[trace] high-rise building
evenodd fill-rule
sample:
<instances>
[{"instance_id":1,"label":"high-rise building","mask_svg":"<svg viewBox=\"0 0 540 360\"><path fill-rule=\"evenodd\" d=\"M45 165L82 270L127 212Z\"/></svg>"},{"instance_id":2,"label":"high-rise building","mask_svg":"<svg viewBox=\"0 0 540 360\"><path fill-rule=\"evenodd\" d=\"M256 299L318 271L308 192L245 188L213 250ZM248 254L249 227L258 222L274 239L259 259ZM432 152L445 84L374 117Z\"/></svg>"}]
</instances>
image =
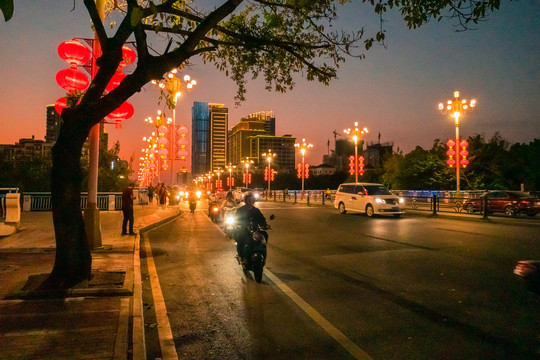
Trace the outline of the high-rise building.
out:
<instances>
[{"instance_id":1,"label":"high-rise building","mask_svg":"<svg viewBox=\"0 0 540 360\"><path fill-rule=\"evenodd\" d=\"M255 159L260 168L267 166L266 159L261 155L271 149L271 152L276 154L276 156L272 163L276 167L283 171L294 172L295 170L295 154L296 154L294 145L296 141L296 138L289 135L284 135L280 137L267 135L257 135L249 138L251 151L251 157Z\"/></svg>"},{"instance_id":2,"label":"high-rise building","mask_svg":"<svg viewBox=\"0 0 540 360\"><path fill-rule=\"evenodd\" d=\"M222 104L217 104L205 102L194 102L192 109L192 173L195 177L220 168L225 169L227 154L228 109Z\"/></svg>"},{"instance_id":3,"label":"high-rise building","mask_svg":"<svg viewBox=\"0 0 540 360\"><path fill-rule=\"evenodd\" d=\"M275 122L276 120L273 111L261 111L249 114L247 119L250 120L254 120L263 121L264 123L264 129L267 133L269 135L275 136Z\"/></svg>"},{"instance_id":4,"label":"high-rise building","mask_svg":"<svg viewBox=\"0 0 540 360\"><path fill-rule=\"evenodd\" d=\"M52 143L56 142L59 134L61 123L62 125L62 119L58 113L56 112L54 104L47 106L46 111L46 130L45 141L48 143Z\"/></svg>"},{"instance_id":5,"label":"high-rise building","mask_svg":"<svg viewBox=\"0 0 540 360\"><path fill-rule=\"evenodd\" d=\"M265 129L265 121L255 120L247 118L243 118L239 123L233 126L228 136L228 162L238 166L242 162L240 161L252 156L249 137L259 135L269 135Z\"/></svg>"}]
</instances>

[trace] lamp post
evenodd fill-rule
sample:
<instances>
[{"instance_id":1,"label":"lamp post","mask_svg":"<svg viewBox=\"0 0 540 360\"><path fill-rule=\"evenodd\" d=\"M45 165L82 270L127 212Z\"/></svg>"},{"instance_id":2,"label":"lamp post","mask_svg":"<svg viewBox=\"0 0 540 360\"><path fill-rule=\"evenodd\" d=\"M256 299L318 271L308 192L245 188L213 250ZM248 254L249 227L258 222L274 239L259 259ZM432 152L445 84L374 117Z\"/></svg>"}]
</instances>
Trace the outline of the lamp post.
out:
<instances>
[{"instance_id":1,"label":"lamp post","mask_svg":"<svg viewBox=\"0 0 540 360\"><path fill-rule=\"evenodd\" d=\"M218 189L222 189L222 185L220 177L221 175L224 171L220 168L216 169L218 170L214 170L214 173L217 174L216 187L216 192Z\"/></svg>"},{"instance_id":2,"label":"lamp post","mask_svg":"<svg viewBox=\"0 0 540 360\"><path fill-rule=\"evenodd\" d=\"M167 155L170 153L167 149L167 140L165 136L168 130L167 124L168 125L172 123L172 118L166 118L162 112L158 110L158 114L154 120L152 117L145 118L144 121L150 125L155 126L157 134L157 139L151 144L155 145L153 148L157 156L158 168L158 181L161 182L161 172L160 165L163 170L167 170ZM159 149L154 149L157 147Z\"/></svg>"},{"instance_id":3,"label":"lamp post","mask_svg":"<svg viewBox=\"0 0 540 360\"><path fill-rule=\"evenodd\" d=\"M270 186L273 175L272 173L271 164L272 159L276 157L276 154L271 152L271 149L269 149L267 153L263 153L261 157L265 157L268 162L267 176L268 182L268 189L266 198L267 200L270 193Z\"/></svg>"},{"instance_id":4,"label":"lamp post","mask_svg":"<svg viewBox=\"0 0 540 360\"><path fill-rule=\"evenodd\" d=\"M246 188L248 188L248 186L251 182L249 176L249 168L250 164L253 164L254 162L253 160L249 160L249 159L247 156L246 159L241 161L246 170L245 174L244 175L244 183Z\"/></svg>"},{"instance_id":5,"label":"lamp post","mask_svg":"<svg viewBox=\"0 0 540 360\"><path fill-rule=\"evenodd\" d=\"M228 169L229 173L229 177L227 181L228 189L231 190L233 185L232 170L236 168L236 165L232 165L232 163L229 163L229 165L225 167Z\"/></svg>"},{"instance_id":6,"label":"lamp post","mask_svg":"<svg viewBox=\"0 0 540 360\"><path fill-rule=\"evenodd\" d=\"M176 110L178 99L181 95L183 89L190 90L197 84L196 80L191 79L190 75L184 75L183 79L176 78L177 69L174 69L165 75L165 80L159 81L153 80L151 84L157 85L159 88L167 91L170 97L170 102L169 103L173 111L173 115L171 127L171 140L170 149L171 171L171 185L176 185L176 176L174 176L174 164L177 159L179 154L175 151L176 145L176 141L175 137L177 129L176 128Z\"/></svg>"},{"instance_id":7,"label":"lamp post","mask_svg":"<svg viewBox=\"0 0 540 360\"><path fill-rule=\"evenodd\" d=\"M464 99L460 100L459 95L459 91L454 91L454 100L448 100L446 106L442 103L439 103L438 107L441 113L445 114L446 112L450 112L450 117L454 118L455 121L456 145L459 153L460 140L459 129L459 123L462 112L468 111L472 111L476 104L476 100L472 99L469 103ZM458 153L456 164L456 195L459 196L460 192L460 167L465 166L468 162L466 163L460 159L459 155ZM450 166L454 166L453 165L449 163Z\"/></svg>"},{"instance_id":8,"label":"lamp post","mask_svg":"<svg viewBox=\"0 0 540 360\"><path fill-rule=\"evenodd\" d=\"M295 143L294 146L299 148L302 156L302 160L301 167L299 171L299 174L301 178L301 197L305 196L304 195L304 180L307 176L305 162L305 154L309 148L313 147L313 145L311 144L306 144L306 142L305 138L303 138L301 143Z\"/></svg>"},{"instance_id":9,"label":"lamp post","mask_svg":"<svg viewBox=\"0 0 540 360\"><path fill-rule=\"evenodd\" d=\"M355 145L355 160L354 158L355 164L354 162L355 170L355 182L358 182L358 175L359 171L358 166L358 147L357 147L360 136L365 134L368 133L368 129L366 128L361 129L363 130L359 130L358 126L358 122L353 123L355 127L351 130L350 128L343 131L348 135L351 135Z\"/></svg>"}]
</instances>

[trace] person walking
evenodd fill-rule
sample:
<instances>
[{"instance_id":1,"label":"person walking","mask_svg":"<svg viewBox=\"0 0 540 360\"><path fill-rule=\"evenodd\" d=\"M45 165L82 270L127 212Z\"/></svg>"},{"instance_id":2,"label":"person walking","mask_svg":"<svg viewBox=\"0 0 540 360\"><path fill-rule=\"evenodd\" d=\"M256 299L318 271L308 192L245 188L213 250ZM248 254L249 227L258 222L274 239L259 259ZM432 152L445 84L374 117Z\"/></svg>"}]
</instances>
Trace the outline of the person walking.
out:
<instances>
[{"instance_id":1,"label":"person walking","mask_svg":"<svg viewBox=\"0 0 540 360\"><path fill-rule=\"evenodd\" d=\"M148 189L148 192L149 204L152 204L153 200L154 188L152 185L153 184L150 184L147 189Z\"/></svg>"},{"instance_id":2,"label":"person walking","mask_svg":"<svg viewBox=\"0 0 540 360\"><path fill-rule=\"evenodd\" d=\"M159 204L161 205L165 205L167 200L167 190L165 186L164 182L162 182L161 185L158 196L159 196Z\"/></svg>"},{"instance_id":3,"label":"person walking","mask_svg":"<svg viewBox=\"0 0 540 360\"><path fill-rule=\"evenodd\" d=\"M134 184L130 183L126 189L124 189L122 196L122 206L123 216L122 231L122 235L128 235L127 230L128 224L129 222L129 235L138 235L133 231L134 220L133 199L134 195L133 194L133 190Z\"/></svg>"}]
</instances>

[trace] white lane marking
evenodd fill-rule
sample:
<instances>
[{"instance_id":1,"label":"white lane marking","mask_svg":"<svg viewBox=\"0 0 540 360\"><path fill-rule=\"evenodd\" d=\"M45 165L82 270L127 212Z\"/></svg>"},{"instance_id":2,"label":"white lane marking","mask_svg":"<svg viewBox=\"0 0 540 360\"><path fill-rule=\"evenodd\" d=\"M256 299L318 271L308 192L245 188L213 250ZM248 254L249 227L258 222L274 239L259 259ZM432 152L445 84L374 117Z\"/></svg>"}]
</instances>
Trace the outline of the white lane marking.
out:
<instances>
[{"instance_id":1,"label":"white lane marking","mask_svg":"<svg viewBox=\"0 0 540 360\"><path fill-rule=\"evenodd\" d=\"M146 253L146 257L153 298L157 324L161 353L161 358L166 359L177 360L178 358L168 317L165 303L159 281L150 243L147 236L144 236L144 240Z\"/></svg>"},{"instance_id":2,"label":"white lane marking","mask_svg":"<svg viewBox=\"0 0 540 360\"><path fill-rule=\"evenodd\" d=\"M316 310L271 272L265 268L265 275L277 285L281 291L282 291L292 300L311 318L318 324L332 337L352 355L355 359L368 360L374 360L368 354L359 347L350 339L327 320Z\"/></svg>"}]
</instances>

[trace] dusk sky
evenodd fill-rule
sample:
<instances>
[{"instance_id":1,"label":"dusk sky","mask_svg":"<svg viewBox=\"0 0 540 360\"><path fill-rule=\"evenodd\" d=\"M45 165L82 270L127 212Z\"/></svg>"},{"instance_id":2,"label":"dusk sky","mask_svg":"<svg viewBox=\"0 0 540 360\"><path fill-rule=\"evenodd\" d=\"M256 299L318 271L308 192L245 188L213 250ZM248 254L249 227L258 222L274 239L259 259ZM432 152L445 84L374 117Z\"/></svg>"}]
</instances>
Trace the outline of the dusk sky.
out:
<instances>
[{"instance_id":1,"label":"dusk sky","mask_svg":"<svg viewBox=\"0 0 540 360\"><path fill-rule=\"evenodd\" d=\"M470 31L455 32L455 20L434 21L416 30L409 30L395 11L386 16L386 48L376 46L366 53L366 59L348 58L338 72L338 79L326 86L297 77L295 90L283 94L267 92L261 80L250 81L245 102L236 108L234 98L236 91L234 83L211 65L205 65L198 59L193 59L191 68L187 71L198 83L194 90L180 99L176 114L177 123L190 126L193 101L221 103L229 108L229 128L249 113L272 109L276 117L276 135L290 134L300 140L304 138L315 146L307 155L307 161L314 165L322 163L322 155L328 153L327 140L333 150L334 129L341 134L357 120L360 126L369 128L366 142L377 142L379 132L381 142L394 142L394 151L398 148L406 153L418 145L428 150L436 138L445 140L455 135L453 119L438 112L437 104L452 99L454 90L460 90L463 99L477 99L477 108L462 117L460 132L464 137L483 133L488 140L497 131L508 141L527 143L540 136L540 2L535 0L502 1L501 9ZM82 2L70 0L52 1L15 1L14 17L8 22L0 21L0 144L13 144L21 138L45 139L46 106L53 103L66 92L55 82L56 72L69 66L57 54L57 44L74 37L93 38L88 16ZM109 146L120 140L122 158L139 157L143 136L148 136L153 129L144 123L144 118L156 115L159 93L152 85L148 85L129 101L135 106L135 115L124 122L121 131L108 124ZM364 25L377 29L378 18L367 5L358 2L348 7L341 19L343 26L359 28Z\"/></svg>"}]
</instances>

